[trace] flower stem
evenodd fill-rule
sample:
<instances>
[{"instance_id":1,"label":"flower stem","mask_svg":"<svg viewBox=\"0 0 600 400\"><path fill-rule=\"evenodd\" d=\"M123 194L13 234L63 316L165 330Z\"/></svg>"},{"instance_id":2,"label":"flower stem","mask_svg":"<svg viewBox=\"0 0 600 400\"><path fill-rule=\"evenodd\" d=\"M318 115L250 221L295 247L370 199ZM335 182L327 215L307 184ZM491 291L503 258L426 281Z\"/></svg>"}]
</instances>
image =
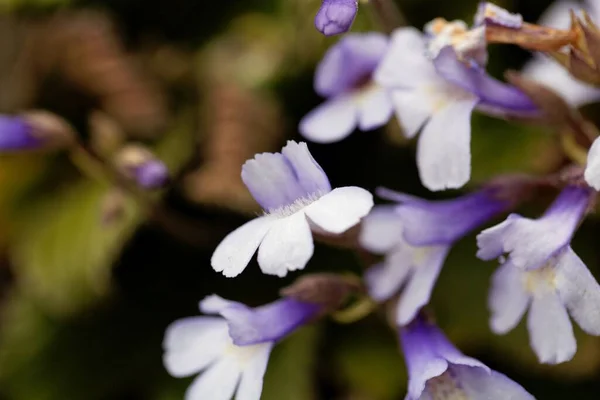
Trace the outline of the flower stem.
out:
<instances>
[{"instance_id":1,"label":"flower stem","mask_svg":"<svg viewBox=\"0 0 600 400\"><path fill-rule=\"evenodd\" d=\"M370 8L378 23L387 34L402 26L406 25L406 19L394 1L395 0L364 0L370 4Z\"/></svg>"}]
</instances>

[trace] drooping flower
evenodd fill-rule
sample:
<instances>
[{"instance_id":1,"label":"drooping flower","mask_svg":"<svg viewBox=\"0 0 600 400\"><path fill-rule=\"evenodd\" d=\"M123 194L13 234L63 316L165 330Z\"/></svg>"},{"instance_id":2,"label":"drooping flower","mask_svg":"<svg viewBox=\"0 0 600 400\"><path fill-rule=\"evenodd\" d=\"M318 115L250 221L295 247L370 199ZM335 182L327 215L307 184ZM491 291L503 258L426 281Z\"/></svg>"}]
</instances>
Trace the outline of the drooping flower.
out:
<instances>
[{"instance_id":1,"label":"drooping flower","mask_svg":"<svg viewBox=\"0 0 600 400\"><path fill-rule=\"evenodd\" d=\"M317 69L315 75L315 91L328 100L305 116L300 123L300 134L313 141L325 143L338 141L350 135L357 127L363 130L371 130L383 125L392 117L392 104L389 95L385 89L373 82L372 74L388 48L388 38L382 34L374 33L348 34L327 52Z\"/></svg>"},{"instance_id":2,"label":"drooping flower","mask_svg":"<svg viewBox=\"0 0 600 400\"><path fill-rule=\"evenodd\" d=\"M200 316L181 319L174 322L167 328L163 344L164 351L163 362L168 372L174 377L187 377L204 371L189 387L185 396L185 400L230 400L237 391L236 399L259 400L262 392L263 378L273 345L299 327L309 322L320 313L320 306L287 298L254 309L240 303L223 299L213 294L200 302L200 309L203 313L220 315L221 317Z\"/></svg>"},{"instance_id":3,"label":"drooping flower","mask_svg":"<svg viewBox=\"0 0 600 400\"><path fill-rule=\"evenodd\" d=\"M584 83L574 78L570 74L565 68L555 61L542 53L535 53L533 59L525 65L522 71L527 78L534 80L552 89L560 95L570 104L574 106L580 106L600 100L600 89ZM552 2L550 7L546 10L538 22L541 25L559 29L568 29L571 23L570 10L577 11L582 9L588 12L592 20L600 21L600 7L594 1L590 0L581 3L570 1L559 1Z\"/></svg>"},{"instance_id":4,"label":"drooping flower","mask_svg":"<svg viewBox=\"0 0 600 400\"><path fill-rule=\"evenodd\" d=\"M533 220L514 214L498 225L483 231L478 237L478 257L485 260L500 258L502 264L493 277L489 300L489 305L492 314L490 324L493 331L502 334L513 329L529 308L527 324L532 348L542 363L556 364L570 360L576 352L576 343L569 314L586 333L600 336L600 287L584 264L570 247L570 241L590 202L591 190L584 188L571 186L564 189L552 205L540 219Z\"/></svg>"},{"instance_id":5,"label":"drooping flower","mask_svg":"<svg viewBox=\"0 0 600 400\"><path fill-rule=\"evenodd\" d=\"M393 33L389 50L374 74L375 81L390 90L395 111L405 135L410 138L415 136L418 131L422 130L417 147L417 162L421 179L424 185L431 190L439 190L462 187L469 179L471 167L470 144L470 116L475 108L494 115L528 115L537 113L538 109L524 93L514 87L491 78L476 61L468 56L477 53L477 48L470 46L457 52L461 42L453 42L438 49L429 47L426 38L415 28L400 28Z\"/></svg>"},{"instance_id":6,"label":"drooping flower","mask_svg":"<svg viewBox=\"0 0 600 400\"><path fill-rule=\"evenodd\" d=\"M323 0L320 8L315 18L315 26L320 32L327 36L337 35L348 31L352 25L356 16L358 9L358 0Z\"/></svg>"},{"instance_id":7,"label":"drooping flower","mask_svg":"<svg viewBox=\"0 0 600 400\"><path fill-rule=\"evenodd\" d=\"M507 203L495 198L492 192L485 189L453 200L429 201L402 194L385 191L381 193L382 197L401 202L400 206L376 206L363 222L360 240L362 246L375 253L386 254L383 262L372 267L367 272L365 278L370 295L377 301L384 301L403 290L397 306L396 322L401 325L409 323L423 306L429 302L436 281L451 246L469 232L507 208Z\"/></svg>"},{"instance_id":8,"label":"drooping flower","mask_svg":"<svg viewBox=\"0 0 600 400\"><path fill-rule=\"evenodd\" d=\"M303 269L313 254L313 243L311 228L330 234L341 234L358 223L369 212L373 205L372 195L367 191L358 187L345 187L332 189L325 173L311 155L306 144L289 141L280 153L265 153L256 155L254 159L247 161L242 168L242 179L253 196L265 211L265 215L252 220L228 235L219 245L213 254L211 261L213 268L228 277L234 277L242 272L258 248L258 263L263 273L282 277L292 270Z\"/></svg>"},{"instance_id":9,"label":"drooping flower","mask_svg":"<svg viewBox=\"0 0 600 400\"><path fill-rule=\"evenodd\" d=\"M400 329L400 340L408 370L409 378L408 392L404 400L449 400L453 399L470 400L534 400L534 397L518 384L502 374L491 369L479 361L463 354L455 347L436 326L418 317L413 323Z\"/></svg>"}]
</instances>

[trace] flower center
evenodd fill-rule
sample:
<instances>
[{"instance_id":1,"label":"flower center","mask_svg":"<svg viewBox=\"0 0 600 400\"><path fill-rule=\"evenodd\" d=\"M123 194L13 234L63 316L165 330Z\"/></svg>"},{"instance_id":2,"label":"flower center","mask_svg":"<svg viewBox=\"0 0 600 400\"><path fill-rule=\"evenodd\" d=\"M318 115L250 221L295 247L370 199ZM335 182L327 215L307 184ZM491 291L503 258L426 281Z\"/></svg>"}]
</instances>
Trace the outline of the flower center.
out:
<instances>
[{"instance_id":1,"label":"flower center","mask_svg":"<svg viewBox=\"0 0 600 400\"><path fill-rule=\"evenodd\" d=\"M441 375L427 381L426 389L432 400L469 400L467 393L462 388L450 370L449 369Z\"/></svg>"},{"instance_id":2,"label":"flower center","mask_svg":"<svg viewBox=\"0 0 600 400\"><path fill-rule=\"evenodd\" d=\"M540 289L545 290L554 290L556 287L556 281L555 260L553 259L546 263L543 267L535 270L525 272L524 281L524 285L527 292L533 294L539 291Z\"/></svg>"},{"instance_id":3,"label":"flower center","mask_svg":"<svg viewBox=\"0 0 600 400\"><path fill-rule=\"evenodd\" d=\"M225 350L225 354L233 357L241 364L246 364L256 356L261 347L265 346L265 344L257 344L245 346L237 346L231 342Z\"/></svg>"},{"instance_id":4,"label":"flower center","mask_svg":"<svg viewBox=\"0 0 600 400\"><path fill-rule=\"evenodd\" d=\"M320 198L326 193L322 191L317 191L306 196L296 199L293 203L279 207L279 208L265 212L265 215L272 215L278 218L284 218L289 216L297 212L311 204Z\"/></svg>"}]
</instances>

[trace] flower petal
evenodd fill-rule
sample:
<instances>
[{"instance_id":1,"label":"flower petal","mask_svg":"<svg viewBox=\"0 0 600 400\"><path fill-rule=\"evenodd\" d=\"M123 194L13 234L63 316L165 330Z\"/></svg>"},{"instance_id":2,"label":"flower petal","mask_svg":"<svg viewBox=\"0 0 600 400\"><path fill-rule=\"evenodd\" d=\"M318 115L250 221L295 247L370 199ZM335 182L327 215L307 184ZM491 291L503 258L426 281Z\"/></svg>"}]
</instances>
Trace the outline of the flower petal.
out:
<instances>
[{"instance_id":1,"label":"flower petal","mask_svg":"<svg viewBox=\"0 0 600 400\"><path fill-rule=\"evenodd\" d=\"M565 308L557 294L549 290L544 291L539 291L534 294L529 313L527 324L530 336L530 343L540 362L547 364L556 364L568 361L572 359L576 351L576 341L573 332L572 326Z\"/></svg>"},{"instance_id":2,"label":"flower petal","mask_svg":"<svg viewBox=\"0 0 600 400\"><path fill-rule=\"evenodd\" d=\"M587 163L584 174L584 177L587 183L596 190L600 192L600 140L596 139L593 143L591 147L588 152Z\"/></svg>"},{"instance_id":3,"label":"flower petal","mask_svg":"<svg viewBox=\"0 0 600 400\"><path fill-rule=\"evenodd\" d=\"M504 239L510 232L511 225L514 219L523 217L515 214L510 214L505 221L497 225L484 230L479 234L477 236L477 244L478 248L477 257L483 260L490 260L498 258L505 252L504 247Z\"/></svg>"},{"instance_id":4,"label":"flower petal","mask_svg":"<svg viewBox=\"0 0 600 400\"><path fill-rule=\"evenodd\" d=\"M177 377L184 377L200 372L219 357L231 340L227 332L227 324L224 319L211 317L192 317L175 321L166 329L163 345L164 351L163 362L170 375Z\"/></svg>"},{"instance_id":5,"label":"flower petal","mask_svg":"<svg viewBox=\"0 0 600 400\"><path fill-rule=\"evenodd\" d=\"M371 252L379 254L383 254L391 250L394 246L403 241L402 236L402 226L400 217L395 212L395 206L376 206L371 211L362 221L361 230L359 240L362 247Z\"/></svg>"},{"instance_id":6,"label":"flower petal","mask_svg":"<svg viewBox=\"0 0 600 400\"><path fill-rule=\"evenodd\" d=\"M433 191L460 187L467 183L470 177L471 167L470 139L471 133L470 121L472 111L478 101L475 97L461 100L452 101L433 115L422 131L417 148L417 161L420 176L424 186Z\"/></svg>"},{"instance_id":7,"label":"flower petal","mask_svg":"<svg viewBox=\"0 0 600 400\"><path fill-rule=\"evenodd\" d=\"M236 395L235 400L260 400L263 386L263 381L270 354L273 347L273 343L266 343L261 345L250 361L248 361L242 373L242 377Z\"/></svg>"},{"instance_id":8,"label":"flower petal","mask_svg":"<svg viewBox=\"0 0 600 400\"><path fill-rule=\"evenodd\" d=\"M569 247L566 251L560 258L556 266L556 279L555 283L560 297L562 301L568 309L569 313L585 332L596 336L600 335L600 287L588 269L579 257Z\"/></svg>"},{"instance_id":9,"label":"flower petal","mask_svg":"<svg viewBox=\"0 0 600 400\"><path fill-rule=\"evenodd\" d=\"M387 300L397 293L398 293L412 271L412 251L405 246L399 244L398 248L393 249L391 253L387 255L385 261L370 267L365 273L364 279L369 295L375 300L381 302Z\"/></svg>"},{"instance_id":10,"label":"flower petal","mask_svg":"<svg viewBox=\"0 0 600 400\"><path fill-rule=\"evenodd\" d=\"M503 334L513 329L519 322L525 313L530 302L530 298L529 294L525 292L523 271L515 267L508 261L497 269L492 278L492 285L489 296L488 303L491 313L490 325L493 332L497 334Z\"/></svg>"},{"instance_id":11,"label":"flower petal","mask_svg":"<svg viewBox=\"0 0 600 400\"><path fill-rule=\"evenodd\" d=\"M393 110L391 98L387 90L382 87L373 84L354 92L354 98L358 103L358 125L361 130L368 131L382 126L386 124L392 116Z\"/></svg>"},{"instance_id":12,"label":"flower petal","mask_svg":"<svg viewBox=\"0 0 600 400\"><path fill-rule=\"evenodd\" d=\"M510 379L506 376L493 370L487 371L481 368L464 366L451 366L450 368L457 380L470 399L501 400L534 400L536 399L517 383Z\"/></svg>"},{"instance_id":13,"label":"flower petal","mask_svg":"<svg viewBox=\"0 0 600 400\"><path fill-rule=\"evenodd\" d=\"M391 92L391 97L395 113L402 130L405 137L410 138L414 137L433 113L434 107L429 97L425 94L418 90L395 90Z\"/></svg>"},{"instance_id":14,"label":"flower petal","mask_svg":"<svg viewBox=\"0 0 600 400\"><path fill-rule=\"evenodd\" d=\"M304 212L300 211L289 216L275 221L261 243L258 253L258 262L263 273L282 277L286 276L288 271L303 269L311 258L314 250L314 246L310 228Z\"/></svg>"},{"instance_id":15,"label":"flower petal","mask_svg":"<svg viewBox=\"0 0 600 400\"><path fill-rule=\"evenodd\" d=\"M197 378L195 379L186 392L185 396L185 400L231 400L234 394L242 373L241 363L233 357L224 357Z\"/></svg>"},{"instance_id":16,"label":"flower petal","mask_svg":"<svg viewBox=\"0 0 600 400\"><path fill-rule=\"evenodd\" d=\"M211 264L214 270L218 272L222 272L225 277L234 277L240 274L244 270L251 259L270 228L279 222L272 216L263 216L255 219L243 225L226 236L213 253L211 260Z\"/></svg>"},{"instance_id":17,"label":"flower petal","mask_svg":"<svg viewBox=\"0 0 600 400\"><path fill-rule=\"evenodd\" d=\"M319 143L330 143L339 141L350 135L356 127L358 122L358 111L357 104L353 99L351 95L341 95L325 102L318 107L307 114L301 121L299 127L299 132L307 139Z\"/></svg>"},{"instance_id":18,"label":"flower petal","mask_svg":"<svg viewBox=\"0 0 600 400\"><path fill-rule=\"evenodd\" d=\"M202 300L200 301L199 306L200 311L207 314L218 314L225 309L229 307L246 306L241 303L225 299L215 294L211 295L207 296Z\"/></svg>"},{"instance_id":19,"label":"flower petal","mask_svg":"<svg viewBox=\"0 0 600 400\"><path fill-rule=\"evenodd\" d=\"M303 142L299 143L292 141L288 141L286 146L282 149L282 153L291 164L296 180L306 194L310 195L319 194L323 194L331 191L331 186L327 176L321 167L312 156L309 151L307 144Z\"/></svg>"}]
</instances>

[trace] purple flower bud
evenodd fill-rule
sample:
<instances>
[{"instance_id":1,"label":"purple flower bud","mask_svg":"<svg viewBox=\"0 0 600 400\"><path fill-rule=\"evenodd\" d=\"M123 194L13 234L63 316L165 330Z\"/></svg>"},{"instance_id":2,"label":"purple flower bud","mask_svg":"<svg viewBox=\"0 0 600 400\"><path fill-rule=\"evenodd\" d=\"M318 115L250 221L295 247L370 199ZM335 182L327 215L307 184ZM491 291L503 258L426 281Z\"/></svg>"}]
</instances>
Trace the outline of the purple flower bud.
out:
<instances>
[{"instance_id":1,"label":"purple flower bud","mask_svg":"<svg viewBox=\"0 0 600 400\"><path fill-rule=\"evenodd\" d=\"M337 35L348 31L350 28L355 18L358 8L358 1L354 0L324 0L315 18L315 25L318 30L327 36Z\"/></svg>"},{"instance_id":2,"label":"purple flower bud","mask_svg":"<svg viewBox=\"0 0 600 400\"><path fill-rule=\"evenodd\" d=\"M37 148L42 146L43 140L39 137L34 136L32 127L23 117L0 116L0 151L11 151Z\"/></svg>"},{"instance_id":3,"label":"purple flower bud","mask_svg":"<svg viewBox=\"0 0 600 400\"><path fill-rule=\"evenodd\" d=\"M163 162L157 158L151 151L144 147L136 144L131 144L122 148L116 156L115 164L118 169L129 178L135 181L141 188L148 189L156 189L165 185L169 178L169 171Z\"/></svg>"},{"instance_id":4,"label":"purple flower bud","mask_svg":"<svg viewBox=\"0 0 600 400\"><path fill-rule=\"evenodd\" d=\"M135 167L133 172L134 172L135 179L139 185L147 189L153 189L161 187L165 185L169 176L167 167L159 160L150 160Z\"/></svg>"}]
</instances>

